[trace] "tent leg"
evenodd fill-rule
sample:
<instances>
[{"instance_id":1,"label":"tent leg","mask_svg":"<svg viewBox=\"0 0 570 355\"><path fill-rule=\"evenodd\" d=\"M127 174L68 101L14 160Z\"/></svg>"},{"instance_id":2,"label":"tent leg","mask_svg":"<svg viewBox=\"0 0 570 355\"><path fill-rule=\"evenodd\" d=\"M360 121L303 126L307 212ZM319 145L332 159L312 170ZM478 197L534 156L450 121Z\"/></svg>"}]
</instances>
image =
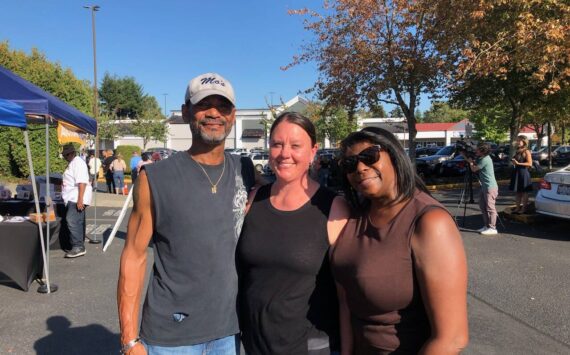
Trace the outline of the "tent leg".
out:
<instances>
[{"instance_id":1,"label":"tent leg","mask_svg":"<svg viewBox=\"0 0 570 355\"><path fill-rule=\"evenodd\" d=\"M41 292L40 289L44 288L49 291L53 292L57 291L58 285L50 284L49 277L49 272L45 273L48 266L46 258L46 249L45 244L49 246L49 240L45 243L44 242L42 221L39 218L38 224L40 239L40 243L42 250L42 257L44 268L44 275L46 275L46 284L42 285L38 288L38 292ZM26 146L27 158L31 176L35 205L36 213L40 215L39 197L38 195L35 176L31 154L29 143L28 131L24 129L24 137Z\"/></svg>"},{"instance_id":2,"label":"tent leg","mask_svg":"<svg viewBox=\"0 0 570 355\"><path fill-rule=\"evenodd\" d=\"M98 133L95 136L95 151L94 155L95 163L95 175L94 184L95 190L93 194L93 198L94 216L94 223L93 234L91 238L88 237L89 243L94 244L99 244L103 241L97 237L97 205L98 183L98 178L99 166L97 166L97 160L99 157L99 153L98 148L99 150Z\"/></svg>"},{"instance_id":3,"label":"tent leg","mask_svg":"<svg viewBox=\"0 0 570 355\"><path fill-rule=\"evenodd\" d=\"M46 283L42 285L38 288L37 292L42 293L49 293L57 291L58 287L56 286L58 285L50 284L49 277L50 260L49 259L50 250L49 246L51 238L50 237L50 221L48 217L46 220L46 235L47 245L45 249L46 258L44 270L45 274ZM46 196L44 196L44 199L46 207L46 212L49 212L49 209L52 205L50 190L50 176L49 153L50 152L49 145L49 117L46 117L45 125L46 145Z\"/></svg>"}]
</instances>

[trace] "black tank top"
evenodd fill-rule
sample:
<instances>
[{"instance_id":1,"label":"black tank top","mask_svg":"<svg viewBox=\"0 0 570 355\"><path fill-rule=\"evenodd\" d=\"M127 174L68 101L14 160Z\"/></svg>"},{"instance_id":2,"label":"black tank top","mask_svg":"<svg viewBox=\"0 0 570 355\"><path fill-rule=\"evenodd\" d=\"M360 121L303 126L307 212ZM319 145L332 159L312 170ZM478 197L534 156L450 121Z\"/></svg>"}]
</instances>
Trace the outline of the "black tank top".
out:
<instances>
[{"instance_id":1,"label":"black tank top","mask_svg":"<svg viewBox=\"0 0 570 355\"><path fill-rule=\"evenodd\" d=\"M269 201L271 186L267 185L260 188L245 219L238 247L238 259L240 280L239 295L239 306L240 324L244 346L248 355L269 354L307 354L309 348L314 349L325 348L338 349L338 304L334 282L329 269L328 252L327 222L332 202L335 196L333 192L321 187L307 203L295 211L281 211L274 208Z\"/></svg>"}]
</instances>

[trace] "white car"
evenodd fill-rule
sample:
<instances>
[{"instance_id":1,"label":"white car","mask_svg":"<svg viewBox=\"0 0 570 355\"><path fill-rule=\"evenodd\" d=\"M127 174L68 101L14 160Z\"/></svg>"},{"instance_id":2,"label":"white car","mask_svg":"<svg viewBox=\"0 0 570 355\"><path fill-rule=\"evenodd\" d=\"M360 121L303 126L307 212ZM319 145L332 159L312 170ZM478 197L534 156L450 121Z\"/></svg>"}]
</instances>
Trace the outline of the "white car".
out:
<instances>
[{"instance_id":1,"label":"white car","mask_svg":"<svg viewBox=\"0 0 570 355\"><path fill-rule=\"evenodd\" d=\"M566 219L570 219L570 164L564 168L547 174L540 183L540 189L537 194L535 201L536 212L542 214Z\"/></svg>"},{"instance_id":2,"label":"white car","mask_svg":"<svg viewBox=\"0 0 570 355\"><path fill-rule=\"evenodd\" d=\"M260 173L263 171L263 167L268 163L268 154L260 153L253 153L250 157L253 162L255 169Z\"/></svg>"}]
</instances>

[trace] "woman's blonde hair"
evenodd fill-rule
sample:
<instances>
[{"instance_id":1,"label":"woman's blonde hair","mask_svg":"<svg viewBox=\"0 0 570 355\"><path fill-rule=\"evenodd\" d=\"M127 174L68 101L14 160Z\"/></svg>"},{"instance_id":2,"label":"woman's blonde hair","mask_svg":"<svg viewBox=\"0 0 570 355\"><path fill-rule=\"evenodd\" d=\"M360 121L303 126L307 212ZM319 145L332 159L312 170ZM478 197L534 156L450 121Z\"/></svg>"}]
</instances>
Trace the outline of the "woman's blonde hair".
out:
<instances>
[{"instance_id":1,"label":"woman's blonde hair","mask_svg":"<svg viewBox=\"0 0 570 355\"><path fill-rule=\"evenodd\" d=\"M523 147L524 149L528 148L529 142L528 137L527 137L523 135L519 135L518 137L517 135L517 140L518 140L524 143L524 147Z\"/></svg>"}]
</instances>

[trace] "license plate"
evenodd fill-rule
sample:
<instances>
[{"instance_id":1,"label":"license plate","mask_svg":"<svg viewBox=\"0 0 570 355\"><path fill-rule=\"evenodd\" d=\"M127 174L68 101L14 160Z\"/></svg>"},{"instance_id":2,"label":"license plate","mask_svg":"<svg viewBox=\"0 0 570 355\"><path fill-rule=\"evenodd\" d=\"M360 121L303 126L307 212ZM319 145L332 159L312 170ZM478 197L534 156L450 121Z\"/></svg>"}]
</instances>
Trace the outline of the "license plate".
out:
<instances>
[{"instance_id":1,"label":"license plate","mask_svg":"<svg viewBox=\"0 0 570 355\"><path fill-rule=\"evenodd\" d=\"M557 189L557 194L562 195L570 195L570 185L566 185L560 184Z\"/></svg>"}]
</instances>

